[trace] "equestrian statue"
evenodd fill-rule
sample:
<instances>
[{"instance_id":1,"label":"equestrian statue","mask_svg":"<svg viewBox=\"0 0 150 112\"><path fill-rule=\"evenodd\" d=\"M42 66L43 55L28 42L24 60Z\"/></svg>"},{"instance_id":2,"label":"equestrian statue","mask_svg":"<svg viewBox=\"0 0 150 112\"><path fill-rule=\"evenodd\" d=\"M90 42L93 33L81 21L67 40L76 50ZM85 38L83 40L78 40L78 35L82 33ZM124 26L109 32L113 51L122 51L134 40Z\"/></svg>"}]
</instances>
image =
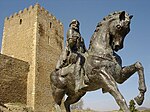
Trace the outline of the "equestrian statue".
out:
<instances>
[{"instance_id":1,"label":"equestrian statue","mask_svg":"<svg viewBox=\"0 0 150 112\"><path fill-rule=\"evenodd\" d=\"M79 25L80 25L79 21L75 19L71 21L67 34L66 42L66 46L59 58L58 62L54 71L50 75L52 94L54 99L55 107L55 112L61 112L60 106L63 98L66 94L67 97L64 102L66 112L71 112L70 105L75 103L81 99L88 91L92 91L102 89L103 93L109 92L113 96L120 108L124 112L130 112L129 108L127 105L126 101L120 92L118 88L117 83L121 84L127 80L131 76L137 71L139 78L139 95L134 98L137 104L140 105L144 102L144 95L146 91L146 88L144 76L144 69L141 63L138 61L131 65L122 67L122 62L121 58L117 53L118 50L122 49L125 37L130 31L130 23L133 16L124 11L118 11L113 13L112 13L105 17L102 21L98 23L90 41L89 49L86 49L84 42L84 40L81 35L79 29Z\"/></svg>"}]
</instances>

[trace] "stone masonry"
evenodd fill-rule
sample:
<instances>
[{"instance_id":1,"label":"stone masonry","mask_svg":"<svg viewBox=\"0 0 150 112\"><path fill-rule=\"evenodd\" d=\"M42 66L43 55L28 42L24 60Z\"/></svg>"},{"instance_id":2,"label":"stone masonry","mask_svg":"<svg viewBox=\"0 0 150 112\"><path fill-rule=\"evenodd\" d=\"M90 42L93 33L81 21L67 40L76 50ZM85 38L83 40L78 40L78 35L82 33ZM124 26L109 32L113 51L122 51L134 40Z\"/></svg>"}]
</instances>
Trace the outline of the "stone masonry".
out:
<instances>
[{"instance_id":1,"label":"stone masonry","mask_svg":"<svg viewBox=\"0 0 150 112\"><path fill-rule=\"evenodd\" d=\"M27 77L27 89L23 90L27 93L26 99L26 103L28 107L32 107L32 109L36 112L51 112L53 100L52 99L51 91L50 86L50 78L49 76L52 70L54 70L56 63L61 52L63 48L63 24L54 16L47 11L38 4L34 5L36 6L30 6L29 8L25 8L23 11L19 11L19 13L16 13L8 18L5 19L4 26L2 45L2 49L1 53L8 56L21 60L28 63L30 65L29 70ZM21 100L20 103L25 103L25 101ZM13 98L8 99L11 101ZM24 74L19 74L22 75ZM12 93L7 93L10 94Z\"/></svg>"},{"instance_id":2,"label":"stone masonry","mask_svg":"<svg viewBox=\"0 0 150 112\"><path fill-rule=\"evenodd\" d=\"M3 103L13 102L11 103L21 102L25 104L27 100L27 78L29 70L29 65L28 63L21 60L16 59L5 55L0 54L0 101Z\"/></svg>"}]
</instances>

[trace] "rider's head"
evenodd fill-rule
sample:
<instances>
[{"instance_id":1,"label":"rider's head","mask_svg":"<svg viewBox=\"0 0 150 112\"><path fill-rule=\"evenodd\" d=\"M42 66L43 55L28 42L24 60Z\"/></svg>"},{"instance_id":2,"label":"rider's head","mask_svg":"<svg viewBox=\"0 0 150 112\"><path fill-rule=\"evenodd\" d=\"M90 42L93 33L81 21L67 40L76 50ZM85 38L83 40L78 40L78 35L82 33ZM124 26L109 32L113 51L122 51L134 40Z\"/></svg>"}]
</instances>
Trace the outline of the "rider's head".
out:
<instances>
[{"instance_id":1,"label":"rider's head","mask_svg":"<svg viewBox=\"0 0 150 112\"><path fill-rule=\"evenodd\" d=\"M70 22L70 23L69 27L78 28L79 28L80 23L79 22L78 20L74 19Z\"/></svg>"}]
</instances>

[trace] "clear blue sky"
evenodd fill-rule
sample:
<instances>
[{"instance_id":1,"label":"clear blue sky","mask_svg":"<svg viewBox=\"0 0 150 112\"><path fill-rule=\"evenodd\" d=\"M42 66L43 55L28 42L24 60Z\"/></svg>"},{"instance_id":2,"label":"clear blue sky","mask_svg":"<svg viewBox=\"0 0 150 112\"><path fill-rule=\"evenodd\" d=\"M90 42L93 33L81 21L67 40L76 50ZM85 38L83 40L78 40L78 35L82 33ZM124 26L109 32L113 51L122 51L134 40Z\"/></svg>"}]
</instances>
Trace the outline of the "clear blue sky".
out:
<instances>
[{"instance_id":1,"label":"clear blue sky","mask_svg":"<svg viewBox=\"0 0 150 112\"><path fill-rule=\"evenodd\" d=\"M102 20L102 18L112 12L120 10L124 10L133 15L134 16L131 23L131 31L126 37L124 45L124 49L118 52L121 57L123 61L123 65L128 65L132 64L138 60L141 61L145 69L145 75L148 91L147 91L144 103L142 106L150 108L150 93L149 89L150 85L150 33L150 0L0 0L0 17L1 15L0 22L0 47L1 45L1 41L3 29L4 19L6 16L8 17L12 14L32 5L33 5L37 2L43 7L53 14L58 19L64 24L64 36L66 36L66 32L69 24L71 20L75 18L79 20L81 25L80 27L80 31L85 40L86 46L88 47L90 39L93 33L98 22ZM107 93L102 95L101 89L97 91L89 93L83 97L84 103L84 108L91 108L97 110L110 110L119 108L114 100L112 96ZM127 101L128 102L135 97L138 93L138 78L137 74L136 74L123 84L118 86L120 90Z\"/></svg>"}]
</instances>

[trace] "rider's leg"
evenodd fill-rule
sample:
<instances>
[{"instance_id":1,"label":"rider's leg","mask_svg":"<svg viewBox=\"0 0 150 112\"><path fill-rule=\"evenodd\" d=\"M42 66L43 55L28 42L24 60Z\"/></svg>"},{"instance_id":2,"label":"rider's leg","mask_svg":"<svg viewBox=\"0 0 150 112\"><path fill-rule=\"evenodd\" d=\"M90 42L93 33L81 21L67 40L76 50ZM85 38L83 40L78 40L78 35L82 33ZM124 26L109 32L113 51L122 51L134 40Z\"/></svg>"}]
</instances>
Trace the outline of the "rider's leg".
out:
<instances>
[{"instance_id":1,"label":"rider's leg","mask_svg":"<svg viewBox=\"0 0 150 112\"><path fill-rule=\"evenodd\" d=\"M124 82L131 76L136 72L138 72L139 78L139 88L138 88L140 92L140 93L135 99L137 103L137 104L141 105L143 103L144 97L144 93L146 92L146 88L144 76L144 69L141 63L140 62L136 62L135 64L128 66L122 68L121 74L118 80L115 80L119 83L123 83Z\"/></svg>"},{"instance_id":2,"label":"rider's leg","mask_svg":"<svg viewBox=\"0 0 150 112\"><path fill-rule=\"evenodd\" d=\"M115 99L117 103L120 107L120 109L124 112L130 112L125 100L124 97L123 97L118 89L117 85L113 77L109 74L108 74L103 68L100 72L101 77L104 85L102 86L104 86L106 91L110 93Z\"/></svg>"},{"instance_id":3,"label":"rider's leg","mask_svg":"<svg viewBox=\"0 0 150 112\"><path fill-rule=\"evenodd\" d=\"M77 91L83 88L88 86L84 83L84 72L85 74L83 67L82 69L82 64L81 66L80 62L81 61L79 57L77 63L76 61L75 70L75 92L79 92Z\"/></svg>"}]
</instances>

